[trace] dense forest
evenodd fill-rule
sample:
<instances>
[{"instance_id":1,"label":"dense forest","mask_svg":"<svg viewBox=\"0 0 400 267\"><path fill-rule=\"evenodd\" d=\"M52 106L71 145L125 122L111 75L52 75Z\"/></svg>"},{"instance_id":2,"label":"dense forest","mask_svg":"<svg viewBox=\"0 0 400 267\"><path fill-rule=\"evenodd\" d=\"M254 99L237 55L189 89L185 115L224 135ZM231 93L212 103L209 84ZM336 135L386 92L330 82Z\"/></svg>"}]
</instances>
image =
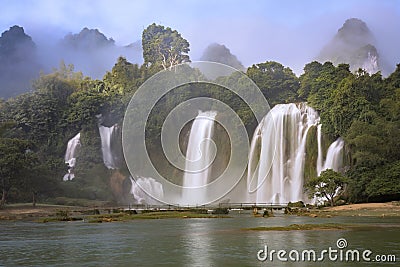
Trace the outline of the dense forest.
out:
<instances>
[{"instance_id":1,"label":"dense forest","mask_svg":"<svg viewBox=\"0 0 400 267\"><path fill-rule=\"evenodd\" d=\"M37 200L64 204L65 198L100 200L114 202L121 201L110 185L110 180L115 179L116 171L107 169L103 163L99 133L99 113L102 119L102 125L109 126L116 124L122 125L125 110L132 96L145 81L159 71L172 69L175 64L191 61L188 55L190 44L178 32L160 25L152 24L143 31L142 40L144 65L132 64L121 56L111 70L107 72L101 80L83 76L81 72L75 72L73 66L61 63L59 68L48 74L43 74L32 83L33 91L0 102L0 184L1 204ZM324 133L333 140L340 136L344 139L349 160L347 166L343 171L348 180L345 196L347 202L386 201L400 198L400 147L397 142L400 135L400 63L393 73L384 78L380 72L370 74L362 69L350 72L350 65L312 62L305 65L303 74L297 77L291 69L277 62L269 61L252 65L245 72L258 86L271 106L281 103L306 102L320 113ZM250 137L256 126L254 119L243 102L232 93L216 86L206 84L196 88L190 85L183 86L162 98L152 111L146 130L149 149L154 152L159 148L160 131L163 120L171 109L183 101L197 96L208 96L223 101L238 113L244 122ZM76 179L63 183L62 178L68 169L64 159L67 142L80 131L82 144L75 172ZM118 172L128 175L126 166L121 166ZM189 75L199 75L193 68Z\"/></svg>"}]
</instances>

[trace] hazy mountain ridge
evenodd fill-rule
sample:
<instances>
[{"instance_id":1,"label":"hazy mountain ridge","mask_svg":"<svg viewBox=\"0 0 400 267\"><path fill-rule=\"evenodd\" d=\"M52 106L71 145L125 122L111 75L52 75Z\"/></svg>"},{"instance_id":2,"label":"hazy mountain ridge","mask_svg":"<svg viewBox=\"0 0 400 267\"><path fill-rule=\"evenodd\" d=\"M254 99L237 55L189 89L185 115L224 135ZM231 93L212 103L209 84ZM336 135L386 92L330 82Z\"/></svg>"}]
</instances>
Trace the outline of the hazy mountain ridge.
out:
<instances>
[{"instance_id":1,"label":"hazy mountain ridge","mask_svg":"<svg viewBox=\"0 0 400 267\"><path fill-rule=\"evenodd\" d=\"M211 61L221 63L235 68L244 72L245 68L235 55L232 54L228 48L224 45L216 43L212 43L204 50L203 54L200 59L202 61Z\"/></svg>"},{"instance_id":2,"label":"hazy mountain ridge","mask_svg":"<svg viewBox=\"0 0 400 267\"><path fill-rule=\"evenodd\" d=\"M17 26L13 26L8 30L4 31L0 39L0 97L8 98L20 94L29 90L31 86L31 81L39 76L40 71L49 72L59 65L61 61L75 66L75 70L80 71L93 78L102 78L107 71L111 70L112 66L116 63L119 56L123 56L133 63L143 63L142 50L140 40L125 46L118 46L112 38L108 38L97 29L93 29L83 28L79 33L75 34L69 33L64 38L53 44L39 45L35 44L34 38L25 33L23 27Z\"/></svg>"},{"instance_id":3,"label":"hazy mountain ridge","mask_svg":"<svg viewBox=\"0 0 400 267\"><path fill-rule=\"evenodd\" d=\"M30 85L30 81L35 78L38 74L37 70L40 66L37 56L37 48L31 37L25 33L23 28L15 25L8 30L2 33L0 40L0 89L1 91L0 96L8 97L17 95L23 92L26 92Z\"/></svg>"},{"instance_id":4,"label":"hazy mountain ridge","mask_svg":"<svg viewBox=\"0 0 400 267\"><path fill-rule=\"evenodd\" d=\"M0 38L0 97L7 98L28 91L31 86L31 81L38 77L40 71L50 72L63 61L67 64L73 64L76 71L82 71L84 75L99 79L114 66L119 56L124 56L129 62L141 64L143 61L141 39L125 46L117 45L113 39L106 36L97 29L84 28L78 33L69 33L56 42L46 41L35 45L35 39L25 33L23 28L19 26L14 26L4 32ZM316 59L321 62L330 61L335 64L344 63L350 64L352 72L361 67L371 74L381 70L384 76L392 71L392 67L381 58L385 51L379 51L376 40L365 22L359 19L352 18L347 20L332 39L321 51ZM236 56L224 45L212 42L204 51L200 60L214 61L222 63L244 71L246 69Z\"/></svg>"},{"instance_id":5,"label":"hazy mountain ridge","mask_svg":"<svg viewBox=\"0 0 400 267\"><path fill-rule=\"evenodd\" d=\"M372 33L365 22L356 18L351 18L346 21L333 38L321 51L316 60L323 62L330 61L335 64L345 63L350 64L350 69L354 71L360 68L364 69L371 74L380 71L387 73L384 67L385 64L383 63L376 47L376 41Z\"/></svg>"},{"instance_id":6,"label":"hazy mountain ridge","mask_svg":"<svg viewBox=\"0 0 400 267\"><path fill-rule=\"evenodd\" d=\"M82 71L84 74L94 78L102 78L107 71L111 70L112 66L116 63L119 56L123 56L133 63L142 63L142 51L140 42L135 42L126 46L118 46L112 38L108 38L97 29L89 29L85 27L77 34L68 34L56 45L55 50L59 52L52 56L53 60L52 64L57 66L60 61L63 60L67 63L71 63L74 64L76 70Z\"/></svg>"},{"instance_id":7,"label":"hazy mountain ridge","mask_svg":"<svg viewBox=\"0 0 400 267\"><path fill-rule=\"evenodd\" d=\"M77 34L68 33L61 41L61 44L69 48L82 49L84 50L100 48L101 47L114 46L115 42L112 38L108 38L102 33L97 29L89 29L86 27L81 30L81 32Z\"/></svg>"}]
</instances>

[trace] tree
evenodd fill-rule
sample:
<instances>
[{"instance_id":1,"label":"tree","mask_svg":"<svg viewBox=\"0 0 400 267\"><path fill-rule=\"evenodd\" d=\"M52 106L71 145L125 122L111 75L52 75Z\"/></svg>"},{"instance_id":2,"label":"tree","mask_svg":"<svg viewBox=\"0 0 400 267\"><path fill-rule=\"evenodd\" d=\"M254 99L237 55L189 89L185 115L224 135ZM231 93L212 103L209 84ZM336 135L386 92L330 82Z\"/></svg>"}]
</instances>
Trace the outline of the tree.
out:
<instances>
[{"instance_id":1,"label":"tree","mask_svg":"<svg viewBox=\"0 0 400 267\"><path fill-rule=\"evenodd\" d=\"M7 195L10 189L18 184L20 176L23 171L26 161L26 153L29 147L29 143L25 140L16 139L8 138L0 138L0 185L2 196L0 202L0 208L4 205L6 201Z\"/></svg>"},{"instance_id":2,"label":"tree","mask_svg":"<svg viewBox=\"0 0 400 267\"><path fill-rule=\"evenodd\" d=\"M341 174L332 170L333 169L328 169L322 172L321 172L320 176L310 179L305 185L306 193L307 191L310 198L315 197L322 197L326 198L329 202L331 206L334 206L334 197L340 194L343 189L345 184L347 183L347 179Z\"/></svg>"},{"instance_id":3,"label":"tree","mask_svg":"<svg viewBox=\"0 0 400 267\"><path fill-rule=\"evenodd\" d=\"M367 185L365 191L369 200L376 201L385 201L398 200L400 196L400 161L395 162L387 165L375 170L374 174L371 181Z\"/></svg>"},{"instance_id":4,"label":"tree","mask_svg":"<svg viewBox=\"0 0 400 267\"><path fill-rule=\"evenodd\" d=\"M129 94L131 98L131 96L139 87L143 82L142 75L142 71L139 66L140 65L130 63L123 57L119 57L116 64L113 66L112 70L107 72L103 79L104 83L111 88L111 91L114 91L119 94Z\"/></svg>"},{"instance_id":5,"label":"tree","mask_svg":"<svg viewBox=\"0 0 400 267\"><path fill-rule=\"evenodd\" d=\"M322 64L316 61L313 61L313 62L306 64L304 68L304 73L299 77L300 83L300 87L298 91L299 97L302 99L307 99L307 98L311 92L315 92L317 87L318 87L317 80L322 70Z\"/></svg>"},{"instance_id":6,"label":"tree","mask_svg":"<svg viewBox=\"0 0 400 267\"><path fill-rule=\"evenodd\" d=\"M188 41L182 37L180 33L168 27L166 29L164 26L153 23L144 30L142 34L142 38L143 56L145 65L158 66L162 66L164 70L178 64L185 62L190 62L188 54L190 50Z\"/></svg>"},{"instance_id":7,"label":"tree","mask_svg":"<svg viewBox=\"0 0 400 267\"><path fill-rule=\"evenodd\" d=\"M299 88L299 79L295 75L289 67L285 67L281 64L277 62L271 61L254 65L247 70L247 76L255 82L262 92L271 106L281 103L287 103L296 101L297 97L297 92Z\"/></svg>"}]
</instances>

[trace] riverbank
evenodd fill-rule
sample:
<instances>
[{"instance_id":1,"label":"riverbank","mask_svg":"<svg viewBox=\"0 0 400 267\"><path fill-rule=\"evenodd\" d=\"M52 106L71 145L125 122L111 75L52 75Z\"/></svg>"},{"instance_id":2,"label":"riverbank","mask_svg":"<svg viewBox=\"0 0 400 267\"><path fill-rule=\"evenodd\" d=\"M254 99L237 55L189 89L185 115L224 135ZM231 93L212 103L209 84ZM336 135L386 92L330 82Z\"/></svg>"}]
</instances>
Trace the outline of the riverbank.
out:
<instances>
[{"instance_id":1,"label":"riverbank","mask_svg":"<svg viewBox=\"0 0 400 267\"><path fill-rule=\"evenodd\" d=\"M121 221L137 219L152 219L175 218L206 218L227 217L222 215L204 214L204 212L199 212L195 210L177 211L155 211L136 214L136 212L124 211L120 209L101 207L103 208L58 205L38 204L35 208L28 204L15 204L7 205L2 209L0 209L0 220L9 220L18 221L22 220L47 222L45 221L61 221L78 220L88 218L88 220L95 222L102 222ZM389 202L387 203L369 203L353 204L334 207L327 207L319 209L312 209L302 215L314 217L354 216L396 217L400 217L400 202Z\"/></svg>"},{"instance_id":2,"label":"riverbank","mask_svg":"<svg viewBox=\"0 0 400 267\"><path fill-rule=\"evenodd\" d=\"M394 202L380 203L368 203L352 204L333 207L327 207L320 209L314 209L310 211L309 216L319 216L323 217L336 216L360 216L391 217L400 217L400 201L392 201Z\"/></svg>"},{"instance_id":3,"label":"riverbank","mask_svg":"<svg viewBox=\"0 0 400 267\"><path fill-rule=\"evenodd\" d=\"M61 210L71 210L75 211L82 210L87 210L87 207L81 207L61 205L37 204L36 207L33 207L32 204L26 203L21 203L19 204L13 204L7 205L0 210L0 220L34 220L47 217L54 215Z\"/></svg>"},{"instance_id":4,"label":"riverbank","mask_svg":"<svg viewBox=\"0 0 400 267\"><path fill-rule=\"evenodd\" d=\"M104 222L127 221L139 219L156 219L179 218L185 219L188 218L225 218L229 217L223 210L219 211L218 209L214 210L214 213L209 213L207 209L155 210L128 210L116 207L88 207L72 206L58 205L38 204L35 208L30 204L12 204L6 206L2 209L0 209L0 220L19 221L53 222L56 221L76 221L97 222L99 223Z\"/></svg>"}]
</instances>

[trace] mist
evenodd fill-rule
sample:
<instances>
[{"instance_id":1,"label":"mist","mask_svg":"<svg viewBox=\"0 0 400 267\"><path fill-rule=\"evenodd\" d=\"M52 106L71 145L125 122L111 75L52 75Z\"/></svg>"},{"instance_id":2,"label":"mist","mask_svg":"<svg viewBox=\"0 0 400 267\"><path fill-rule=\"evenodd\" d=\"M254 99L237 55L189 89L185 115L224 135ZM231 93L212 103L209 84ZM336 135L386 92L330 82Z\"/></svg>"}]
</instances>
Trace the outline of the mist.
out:
<instances>
[{"instance_id":1,"label":"mist","mask_svg":"<svg viewBox=\"0 0 400 267\"><path fill-rule=\"evenodd\" d=\"M4 16L0 17L0 30L5 31L15 24L25 28L25 33L31 37L36 46L34 72L26 77L30 82L40 70L46 73L59 66L61 59L67 64L73 64L76 71L80 71L93 78L102 78L104 74L112 68L119 56L125 56L130 62L141 64L143 60L140 42L143 29L154 22L177 30L190 44L190 57L192 61L201 59L204 52L211 43L223 44L238 61L246 68L254 64L270 61L276 61L292 69L297 76L301 75L305 64L317 59L322 49L330 42L346 20L350 18L359 18L365 22L376 39L374 44L381 59L388 67L388 73L392 72L400 61L400 36L398 32L400 28L400 7L396 1L361 0L349 1L308 1L304 2L288 1L259 1L250 5L244 1L231 2L227 1L173 1L173 4L157 0L142 2L118 0L111 2L99 0L96 4L86 1L80 1L72 4L67 1L59 1L57 5L50 1L27 1L23 3L11 2L3 7ZM78 36L85 27L92 30L98 29L100 39ZM13 95L27 89L29 82L25 82L21 90L13 89ZM28 64L17 67L14 73L23 68L26 74ZM0 88L3 93L9 86L2 82ZM80 44L66 43L67 36Z\"/></svg>"},{"instance_id":2,"label":"mist","mask_svg":"<svg viewBox=\"0 0 400 267\"><path fill-rule=\"evenodd\" d=\"M351 17L341 15L337 17L325 18L294 27L285 27L278 25L271 25L264 27L259 25L255 27L250 25L256 25L256 22L248 22L248 25L241 24L237 29L236 34L228 37L228 33L218 32L211 37L216 42L224 43L237 57L243 64L246 67L259 63L267 61L276 61L284 65L289 67L299 76L303 71L304 65L316 59L323 47L328 44L346 20ZM367 18L361 18L368 26L376 39L375 44L382 59L386 61L389 66L389 72L394 71L396 64L400 63L400 53L398 49L400 46L400 35L394 32L400 29L400 23L392 19L393 23L386 24L386 27ZM206 41L201 41L201 50L206 49ZM202 58L196 54L197 58Z\"/></svg>"},{"instance_id":3,"label":"mist","mask_svg":"<svg viewBox=\"0 0 400 267\"><path fill-rule=\"evenodd\" d=\"M75 71L81 71L83 75L88 76L94 79L102 79L106 72L111 70L114 65L117 61L118 57L122 56L132 63L143 64L141 42L142 41L138 40L127 45L123 46L116 45L112 38L108 38L98 30L85 28L78 33L69 33L60 39L56 38L57 34L53 35L48 33L41 34L37 32L30 36L22 27L14 26L4 31L0 41L0 57L1 61L0 70L0 97L13 97L32 89L32 81L38 78L41 73L49 73L60 67L61 62L67 65L73 64Z\"/></svg>"},{"instance_id":4,"label":"mist","mask_svg":"<svg viewBox=\"0 0 400 267\"><path fill-rule=\"evenodd\" d=\"M212 43L207 47L203 53L203 54L200 59L202 61L211 61L221 63L235 68L239 70L245 71L244 67L240 61L238 60L236 56L232 54L228 48L224 45L219 44L215 43Z\"/></svg>"},{"instance_id":5,"label":"mist","mask_svg":"<svg viewBox=\"0 0 400 267\"><path fill-rule=\"evenodd\" d=\"M122 56L132 63L143 64L142 55L141 42L137 41L125 46L120 46L116 45L113 39L106 36L96 29L91 29L85 28L79 33L69 33L63 38L59 40L53 39L45 39L38 36L38 56L45 72L49 72L54 68L58 67L61 61L68 65L73 64L76 71L82 71L83 74L94 79L101 79L108 70L109 72L117 61L118 57Z\"/></svg>"},{"instance_id":6,"label":"mist","mask_svg":"<svg viewBox=\"0 0 400 267\"><path fill-rule=\"evenodd\" d=\"M211 42L222 43L247 67L259 63L267 61L276 61L292 69L297 76L302 75L305 64L317 59L320 52L334 37L345 21L350 18L359 18L365 22L376 39L375 45L381 58L390 66L388 71L392 72L400 61L400 53L398 49L400 45L400 5L393 7L396 3L387 1L346 1L348 4L331 1L323 1L324 8L316 0L296 3L291 2L291 6L284 10L284 4L279 8L270 3L268 7L259 7L260 11L255 11L249 16L232 14L209 18L199 23L191 24L188 30L181 34L190 41L192 49L192 59L201 59L201 54Z\"/></svg>"}]
</instances>

